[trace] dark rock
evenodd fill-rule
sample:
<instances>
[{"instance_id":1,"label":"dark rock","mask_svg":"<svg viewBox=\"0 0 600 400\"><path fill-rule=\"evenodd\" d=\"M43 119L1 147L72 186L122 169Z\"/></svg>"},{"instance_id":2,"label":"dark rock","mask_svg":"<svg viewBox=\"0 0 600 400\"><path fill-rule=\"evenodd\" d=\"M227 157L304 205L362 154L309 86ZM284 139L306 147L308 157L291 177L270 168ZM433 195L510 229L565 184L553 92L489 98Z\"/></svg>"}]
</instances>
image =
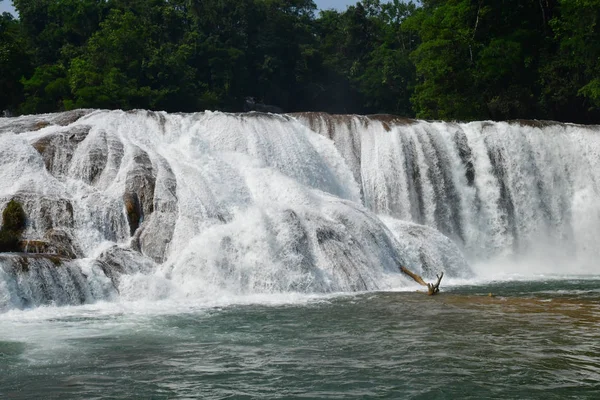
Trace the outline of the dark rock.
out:
<instances>
[{"instance_id":1,"label":"dark rock","mask_svg":"<svg viewBox=\"0 0 600 400\"><path fill-rule=\"evenodd\" d=\"M20 237L15 232L6 230L0 230L0 253L7 252L19 252L20 250L19 241L20 243Z\"/></svg>"},{"instance_id":2,"label":"dark rock","mask_svg":"<svg viewBox=\"0 0 600 400\"><path fill-rule=\"evenodd\" d=\"M142 211L137 193L132 193L130 192L123 195L123 200L125 207L128 222L130 229L130 235L133 236L139 226L141 222L142 215Z\"/></svg>"},{"instance_id":3,"label":"dark rock","mask_svg":"<svg viewBox=\"0 0 600 400\"><path fill-rule=\"evenodd\" d=\"M139 226L140 223L151 215L154 210L154 195L156 179L152 163L147 153L138 148L134 158L134 167L128 172L126 180L126 191L123 197L128 217L131 232L131 236Z\"/></svg>"},{"instance_id":4,"label":"dark rock","mask_svg":"<svg viewBox=\"0 0 600 400\"><path fill-rule=\"evenodd\" d=\"M86 154L86 167L84 170L88 174L82 177L86 182L93 185L100 176L106 167L108 159L107 160L108 148L105 132L102 132L100 140L102 141L96 146L89 148Z\"/></svg>"},{"instance_id":5,"label":"dark rock","mask_svg":"<svg viewBox=\"0 0 600 400\"><path fill-rule=\"evenodd\" d=\"M75 243L71 235L67 232L63 230L59 229L51 229L46 232L44 239L53 246L56 250L56 254L66 258L73 259L83 256L83 252Z\"/></svg>"},{"instance_id":6,"label":"dark rock","mask_svg":"<svg viewBox=\"0 0 600 400\"><path fill-rule=\"evenodd\" d=\"M177 181L175 176L167 162L158 158L157 175L153 213L149 216L144 218L143 224L134 237L132 241L132 246L137 246L136 249L146 256L161 264L165 259L165 255L175 229L178 216Z\"/></svg>"},{"instance_id":7,"label":"dark rock","mask_svg":"<svg viewBox=\"0 0 600 400\"><path fill-rule=\"evenodd\" d=\"M457 149L463 165L465 169L465 176L467 180L469 186L473 186L475 179L475 173L476 173L473 160L472 151L468 143L467 135L460 129L455 132L454 137L454 142Z\"/></svg>"},{"instance_id":8,"label":"dark rock","mask_svg":"<svg viewBox=\"0 0 600 400\"><path fill-rule=\"evenodd\" d=\"M112 283L98 282L91 284L87 278L88 271L83 271L79 262L64 259L55 255L37 254L0 254L0 269L4 274L4 278L8 283L8 300L10 308L25 308L51 304L56 306L69 305L77 305L91 302L102 299L111 299L116 293L115 288Z\"/></svg>"},{"instance_id":9,"label":"dark rock","mask_svg":"<svg viewBox=\"0 0 600 400\"><path fill-rule=\"evenodd\" d=\"M67 174L70 162L77 147L86 137L91 129L90 125L80 125L55 133L42 137L32 144L32 145L42 157L47 170L55 176L62 176Z\"/></svg>"},{"instance_id":10,"label":"dark rock","mask_svg":"<svg viewBox=\"0 0 600 400\"><path fill-rule=\"evenodd\" d=\"M46 266L51 266L55 268L62 267L68 260L56 255L46 254L30 254L14 252L10 254L0 254L0 265L8 265L9 269L4 268L5 272L20 273L28 273L34 268L36 264L42 264Z\"/></svg>"},{"instance_id":11,"label":"dark rock","mask_svg":"<svg viewBox=\"0 0 600 400\"><path fill-rule=\"evenodd\" d=\"M67 232L57 229L48 231L43 240L39 239L26 239L18 241L18 247L11 252L18 252L28 256L35 255L42 255L56 257L66 260L75 259L83 253L73 244L73 240Z\"/></svg>"},{"instance_id":12,"label":"dark rock","mask_svg":"<svg viewBox=\"0 0 600 400\"><path fill-rule=\"evenodd\" d=\"M48 242L39 240L23 240L18 243L22 253L29 254L56 254L57 252L55 248Z\"/></svg>"},{"instance_id":13,"label":"dark rock","mask_svg":"<svg viewBox=\"0 0 600 400\"><path fill-rule=\"evenodd\" d=\"M247 112L255 111L257 112L270 113L279 114L285 112L281 108L273 105L269 105L257 102L254 97L246 97L244 105L244 111Z\"/></svg>"},{"instance_id":14,"label":"dark rock","mask_svg":"<svg viewBox=\"0 0 600 400\"><path fill-rule=\"evenodd\" d=\"M27 216L27 224L34 230L41 232L45 232L51 229L58 228L72 228L74 225L74 212L72 204L69 200L60 198L46 197L36 193L22 192L18 192L14 197L22 206ZM4 200L0 197L0 203Z\"/></svg>"},{"instance_id":15,"label":"dark rock","mask_svg":"<svg viewBox=\"0 0 600 400\"><path fill-rule=\"evenodd\" d=\"M31 115L14 118L10 118L10 120L0 126L0 133L12 132L16 134L33 131L37 131L52 125L61 126L67 126L75 122L84 116L89 114L94 111L81 109L79 110L75 110L52 114L46 114L33 116Z\"/></svg>"},{"instance_id":16,"label":"dark rock","mask_svg":"<svg viewBox=\"0 0 600 400\"><path fill-rule=\"evenodd\" d=\"M133 250L116 246L113 246L102 253L97 259L97 261L105 273L112 281L114 286L118 287L121 275L126 274L144 273L145 274L152 272L156 265L150 260L139 253Z\"/></svg>"},{"instance_id":17,"label":"dark rock","mask_svg":"<svg viewBox=\"0 0 600 400\"><path fill-rule=\"evenodd\" d=\"M26 221L26 216L22 206L19 202L12 198L7 205L2 214L2 230L13 231L17 233L21 233L25 229Z\"/></svg>"},{"instance_id":18,"label":"dark rock","mask_svg":"<svg viewBox=\"0 0 600 400\"><path fill-rule=\"evenodd\" d=\"M95 111L91 109L79 109L58 113L53 115L49 120L53 125L67 126L75 122L81 118Z\"/></svg>"},{"instance_id":19,"label":"dark rock","mask_svg":"<svg viewBox=\"0 0 600 400\"><path fill-rule=\"evenodd\" d=\"M12 252L19 251L19 242L26 225L26 215L20 203L14 199L11 199L8 203L2 214L2 225L0 229L0 252Z\"/></svg>"},{"instance_id":20,"label":"dark rock","mask_svg":"<svg viewBox=\"0 0 600 400\"><path fill-rule=\"evenodd\" d=\"M411 125L417 123L418 121L413 119L400 117L398 116L387 114L375 114L367 116L369 121L379 121L383 126L385 130L389 132L394 126L402 126Z\"/></svg>"},{"instance_id":21,"label":"dark rock","mask_svg":"<svg viewBox=\"0 0 600 400\"><path fill-rule=\"evenodd\" d=\"M554 126L565 125L559 122L544 120L530 120L520 119L518 120L512 120L508 122L512 124L517 124L521 126L531 127L538 128L543 128L551 126Z\"/></svg>"}]
</instances>

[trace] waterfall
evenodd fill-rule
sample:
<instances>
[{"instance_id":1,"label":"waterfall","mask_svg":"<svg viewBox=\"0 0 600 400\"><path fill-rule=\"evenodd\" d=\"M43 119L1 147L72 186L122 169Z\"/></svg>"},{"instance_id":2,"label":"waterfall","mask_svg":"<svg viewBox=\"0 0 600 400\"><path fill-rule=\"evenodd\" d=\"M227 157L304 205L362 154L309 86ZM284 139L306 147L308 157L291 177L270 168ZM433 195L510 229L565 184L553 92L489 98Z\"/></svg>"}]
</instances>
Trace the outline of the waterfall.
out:
<instances>
[{"instance_id":1,"label":"waterfall","mask_svg":"<svg viewBox=\"0 0 600 400\"><path fill-rule=\"evenodd\" d=\"M114 287L99 265L84 261L64 261L57 258L41 256L25 256L0 254L0 312L8 310L15 307L22 308L45 305L75 305L89 303L99 300L113 299L117 294Z\"/></svg>"},{"instance_id":2,"label":"waterfall","mask_svg":"<svg viewBox=\"0 0 600 400\"><path fill-rule=\"evenodd\" d=\"M472 262L485 261L497 257L516 259L530 256L554 263L563 261L593 272L600 248L593 244L600 236L600 127L535 121L448 123L404 120L386 116L331 116L324 114L298 114L297 119L315 131L332 139L352 170L355 178L361 185L362 202L373 212L435 228L454 241Z\"/></svg>"},{"instance_id":3,"label":"waterfall","mask_svg":"<svg viewBox=\"0 0 600 400\"><path fill-rule=\"evenodd\" d=\"M385 289L409 282L399 275L398 266L405 265L428 278L443 270L450 277L467 278L473 275L470 265L498 258L519 259L538 255L579 265L586 272L600 252L595 243L600 236L599 166L600 144L596 127L537 122L473 123L466 124L414 121L385 116L333 116L319 113L286 115L221 113L169 114L164 112L80 110L55 114L0 119L0 211L12 198L22 204L28 219L22 240L50 254L17 253L0 256L0 310L48 304L73 304L120 299L207 298L231 294L282 293L323 293Z\"/></svg>"}]
</instances>

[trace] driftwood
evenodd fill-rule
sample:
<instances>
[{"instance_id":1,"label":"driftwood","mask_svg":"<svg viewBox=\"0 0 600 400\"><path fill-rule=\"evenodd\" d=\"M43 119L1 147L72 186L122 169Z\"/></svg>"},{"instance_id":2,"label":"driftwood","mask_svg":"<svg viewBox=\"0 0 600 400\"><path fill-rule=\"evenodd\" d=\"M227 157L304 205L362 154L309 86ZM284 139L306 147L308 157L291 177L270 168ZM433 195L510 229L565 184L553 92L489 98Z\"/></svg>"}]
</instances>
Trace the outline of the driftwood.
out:
<instances>
[{"instance_id":1,"label":"driftwood","mask_svg":"<svg viewBox=\"0 0 600 400\"><path fill-rule=\"evenodd\" d=\"M409 276L418 283L423 286L426 286L428 289L427 295L434 295L439 293L439 286L443 277L444 273L442 271L440 275L437 275L438 281L434 284L430 283L426 283L421 276L416 274L403 266L399 268L402 272Z\"/></svg>"}]
</instances>

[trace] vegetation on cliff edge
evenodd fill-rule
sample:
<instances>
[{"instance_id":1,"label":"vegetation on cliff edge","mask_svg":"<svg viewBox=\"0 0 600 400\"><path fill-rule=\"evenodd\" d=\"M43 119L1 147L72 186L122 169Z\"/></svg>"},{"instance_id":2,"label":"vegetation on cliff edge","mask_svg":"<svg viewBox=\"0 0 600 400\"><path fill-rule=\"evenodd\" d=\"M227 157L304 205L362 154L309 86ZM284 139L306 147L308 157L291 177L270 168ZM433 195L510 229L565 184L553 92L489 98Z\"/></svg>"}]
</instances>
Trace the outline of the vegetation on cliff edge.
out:
<instances>
[{"instance_id":1,"label":"vegetation on cliff edge","mask_svg":"<svg viewBox=\"0 0 600 400\"><path fill-rule=\"evenodd\" d=\"M411 117L451 120L538 118L587 123L600 123L600 0L424 0L417 2L362 0L342 12L328 10L317 13L315 2L309 0L13 0L19 19L5 13L0 18L0 108L14 114L51 112L83 107L183 111L211 109L241 111L247 96L282 107L286 111L324 111L334 113L389 113Z\"/></svg>"}]
</instances>

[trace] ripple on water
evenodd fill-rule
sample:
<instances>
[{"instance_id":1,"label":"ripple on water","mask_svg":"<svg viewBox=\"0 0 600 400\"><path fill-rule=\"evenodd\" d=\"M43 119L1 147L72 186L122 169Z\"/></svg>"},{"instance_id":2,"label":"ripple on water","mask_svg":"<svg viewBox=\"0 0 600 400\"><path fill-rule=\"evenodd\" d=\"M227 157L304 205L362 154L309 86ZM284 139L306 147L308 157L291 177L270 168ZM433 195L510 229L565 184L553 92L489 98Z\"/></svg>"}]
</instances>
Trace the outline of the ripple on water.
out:
<instances>
[{"instance_id":1,"label":"ripple on water","mask_svg":"<svg viewBox=\"0 0 600 400\"><path fill-rule=\"evenodd\" d=\"M266 399L291 398L523 398L558 399L569 397L596 399L600 381L600 297L592 290L598 281L590 283L521 283L499 283L476 287L454 287L434 298L414 293L381 293L329 298L325 301L273 305L249 304L183 312L146 314L93 312L85 308L49 318L4 319L0 339L0 395L11 398L33 398L43 393L49 398L259 398Z\"/></svg>"}]
</instances>

